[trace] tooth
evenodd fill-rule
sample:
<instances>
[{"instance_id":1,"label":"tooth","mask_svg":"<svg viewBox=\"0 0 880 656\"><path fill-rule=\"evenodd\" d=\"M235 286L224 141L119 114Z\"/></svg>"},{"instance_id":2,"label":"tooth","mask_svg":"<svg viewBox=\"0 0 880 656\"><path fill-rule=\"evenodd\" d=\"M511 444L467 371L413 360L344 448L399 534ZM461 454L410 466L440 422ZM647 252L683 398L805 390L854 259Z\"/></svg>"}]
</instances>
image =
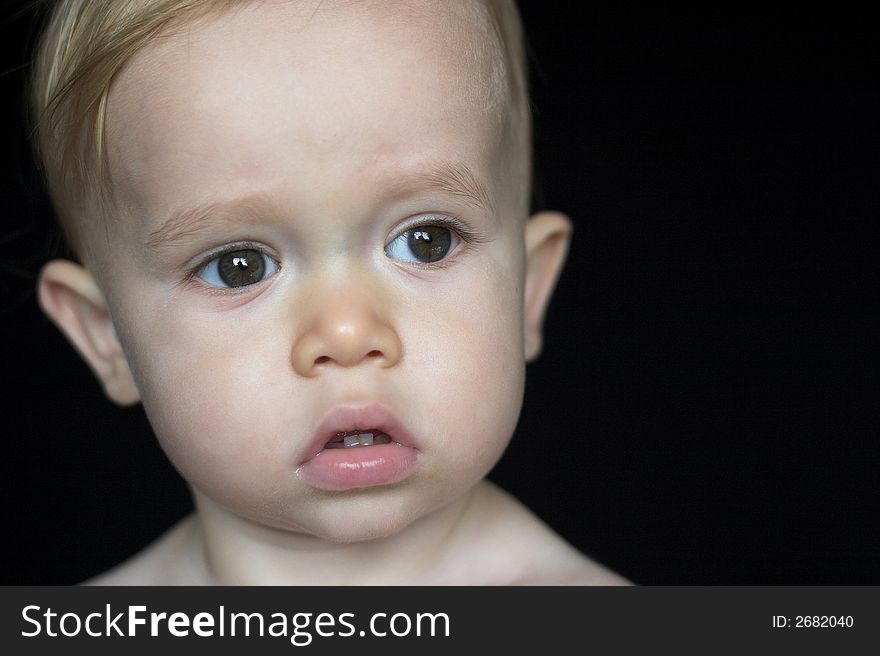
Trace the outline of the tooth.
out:
<instances>
[{"instance_id":1,"label":"tooth","mask_svg":"<svg viewBox=\"0 0 880 656\"><path fill-rule=\"evenodd\" d=\"M357 436L361 445L372 445L374 442L374 433L365 433Z\"/></svg>"},{"instance_id":2,"label":"tooth","mask_svg":"<svg viewBox=\"0 0 880 656\"><path fill-rule=\"evenodd\" d=\"M344 443L345 447L351 447L359 445L359 435L349 435L344 438Z\"/></svg>"}]
</instances>

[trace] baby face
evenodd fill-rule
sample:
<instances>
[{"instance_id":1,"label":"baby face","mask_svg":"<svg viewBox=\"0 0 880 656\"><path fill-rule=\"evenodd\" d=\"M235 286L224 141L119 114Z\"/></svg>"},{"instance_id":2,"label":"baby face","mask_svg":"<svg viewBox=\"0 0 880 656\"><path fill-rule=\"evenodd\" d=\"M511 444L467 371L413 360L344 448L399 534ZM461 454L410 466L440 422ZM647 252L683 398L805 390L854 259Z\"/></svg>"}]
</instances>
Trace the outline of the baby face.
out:
<instances>
[{"instance_id":1,"label":"baby face","mask_svg":"<svg viewBox=\"0 0 880 656\"><path fill-rule=\"evenodd\" d=\"M511 160L493 93L494 54L482 50L488 36L465 3L289 3L256 3L175 31L137 54L115 81L108 103L107 144L118 211L109 229L111 243L94 266L151 424L167 455L199 495L235 514L269 526L345 541L388 535L462 495L492 468L512 435L521 405L524 375L523 312L523 223Z\"/></svg>"}]
</instances>

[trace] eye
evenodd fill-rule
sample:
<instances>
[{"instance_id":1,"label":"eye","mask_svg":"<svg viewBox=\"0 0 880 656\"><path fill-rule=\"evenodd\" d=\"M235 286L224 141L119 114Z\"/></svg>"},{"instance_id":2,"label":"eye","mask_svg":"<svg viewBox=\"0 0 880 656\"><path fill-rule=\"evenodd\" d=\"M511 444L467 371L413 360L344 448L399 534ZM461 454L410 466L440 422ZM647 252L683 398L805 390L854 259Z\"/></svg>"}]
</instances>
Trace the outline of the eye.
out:
<instances>
[{"instance_id":1,"label":"eye","mask_svg":"<svg viewBox=\"0 0 880 656\"><path fill-rule=\"evenodd\" d=\"M195 275L209 285L221 288L237 288L255 284L276 274L280 269L280 265L273 259L261 251L254 249L241 249L223 253L213 258L202 267Z\"/></svg>"},{"instance_id":2,"label":"eye","mask_svg":"<svg viewBox=\"0 0 880 656\"><path fill-rule=\"evenodd\" d=\"M384 248L386 253L392 259L409 262L431 263L443 260L458 243L460 239L456 232L450 228L439 225L421 225L405 230Z\"/></svg>"}]
</instances>

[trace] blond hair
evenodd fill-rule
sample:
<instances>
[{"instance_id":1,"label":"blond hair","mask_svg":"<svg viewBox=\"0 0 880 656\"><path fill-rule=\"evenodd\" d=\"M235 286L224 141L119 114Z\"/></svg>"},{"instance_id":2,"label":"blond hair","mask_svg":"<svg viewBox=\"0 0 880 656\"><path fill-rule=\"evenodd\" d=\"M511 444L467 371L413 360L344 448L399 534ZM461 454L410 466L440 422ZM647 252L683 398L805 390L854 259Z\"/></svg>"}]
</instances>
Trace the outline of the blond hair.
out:
<instances>
[{"instance_id":1,"label":"blond hair","mask_svg":"<svg viewBox=\"0 0 880 656\"><path fill-rule=\"evenodd\" d=\"M82 255L82 230L75 230L74 221L86 215L107 213L111 194L105 143L106 104L113 79L131 57L154 38L168 31L172 25L182 25L209 14L222 12L244 4L249 0L57 0L38 43L31 83L31 107L34 125L35 149L64 232L72 249ZM530 144L531 136L526 67L520 18L514 0L487 0L483 4L489 16L493 38L502 55L500 63L509 101L511 130L515 134L517 151L523 153L521 161L524 199L528 203L531 157Z\"/></svg>"}]
</instances>

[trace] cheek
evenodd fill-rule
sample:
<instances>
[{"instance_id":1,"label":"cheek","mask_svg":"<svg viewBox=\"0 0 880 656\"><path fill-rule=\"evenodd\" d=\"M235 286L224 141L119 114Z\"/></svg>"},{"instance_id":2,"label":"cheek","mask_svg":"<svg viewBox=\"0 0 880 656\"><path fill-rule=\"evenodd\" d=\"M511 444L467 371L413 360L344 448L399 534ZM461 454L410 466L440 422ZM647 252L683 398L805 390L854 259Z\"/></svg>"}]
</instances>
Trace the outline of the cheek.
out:
<instances>
[{"instance_id":1,"label":"cheek","mask_svg":"<svg viewBox=\"0 0 880 656\"><path fill-rule=\"evenodd\" d=\"M230 497L239 498L244 494L243 486L259 487L258 482L249 470L257 467L268 477L273 469L280 471L290 464L292 444L278 438L293 423L283 410L291 407L291 399L276 376L290 369L277 359L285 356L278 337L268 332L249 329L247 321L233 322L225 318L212 322L203 316L177 314L174 321L152 327L143 326L139 334L131 335L136 346L130 350L145 411L157 437L169 458L191 484L204 490L220 485Z\"/></svg>"},{"instance_id":2,"label":"cheek","mask_svg":"<svg viewBox=\"0 0 880 656\"><path fill-rule=\"evenodd\" d=\"M480 478L494 465L506 446L516 426L522 402L525 372L519 287L502 269L487 267L447 297L441 297L432 313L414 313L414 335L408 339L412 379L420 390L424 404L432 408L433 423L425 428L432 430L445 467Z\"/></svg>"}]
</instances>

